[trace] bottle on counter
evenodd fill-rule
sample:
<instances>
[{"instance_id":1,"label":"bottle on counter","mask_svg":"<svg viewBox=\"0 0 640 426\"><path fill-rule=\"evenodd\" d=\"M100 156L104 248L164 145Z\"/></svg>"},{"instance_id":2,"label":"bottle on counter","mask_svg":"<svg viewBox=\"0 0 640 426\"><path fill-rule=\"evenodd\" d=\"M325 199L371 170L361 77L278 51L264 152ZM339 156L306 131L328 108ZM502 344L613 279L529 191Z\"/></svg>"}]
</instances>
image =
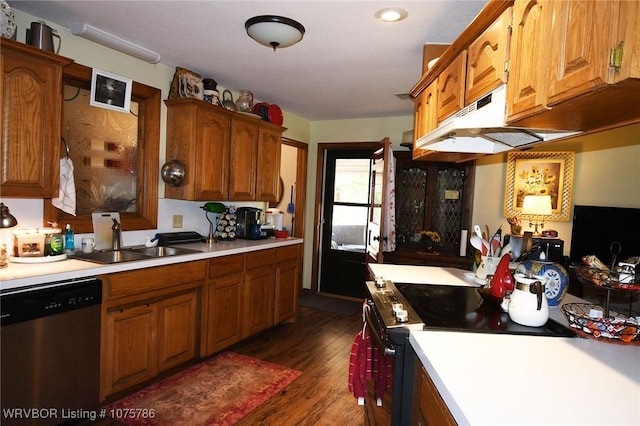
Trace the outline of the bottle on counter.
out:
<instances>
[{"instance_id":1,"label":"bottle on counter","mask_svg":"<svg viewBox=\"0 0 640 426\"><path fill-rule=\"evenodd\" d=\"M70 224L67 224L64 231L64 252L69 255L69 254L73 254L75 252L74 239L74 231Z\"/></svg>"},{"instance_id":2,"label":"bottle on counter","mask_svg":"<svg viewBox=\"0 0 640 426\"><path fill-rule=\"evenodd\" d=\"M57 228L44 228L43 231L46 235L45 240L45 256L57 256L63 254L64 250L63 249L64 245L63 240L61 229Z\"/></svg>"}]
</instances>

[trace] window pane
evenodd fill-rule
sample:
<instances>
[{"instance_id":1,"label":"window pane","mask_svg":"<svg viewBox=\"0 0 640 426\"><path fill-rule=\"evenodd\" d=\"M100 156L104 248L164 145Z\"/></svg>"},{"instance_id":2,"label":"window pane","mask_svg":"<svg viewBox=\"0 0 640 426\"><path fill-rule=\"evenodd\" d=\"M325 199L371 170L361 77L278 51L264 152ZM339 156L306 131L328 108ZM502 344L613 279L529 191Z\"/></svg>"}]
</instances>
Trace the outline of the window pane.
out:
<instances>
[{"instance_id":1,"label":"window pane","mask_svg":"<svg viewBox=\"0 0 640 426\"><path fill-rule=\"evenodd\" d=\"M369 185L369 177L370 159L336 159L334 202L362 203L364 204L368 203Z\"/></svg>"},{"instance_id":2,"label":"window pane","mask_svg":"<svg viewBox=\"0 0 640 426\"><path fill-rule=\"evenodd\" d=\"M364 250L365 247L368 210L367 206L334 206L332 222L332 240L331 244L333 249L352 250Z\"/></svg>"}]
</instances>

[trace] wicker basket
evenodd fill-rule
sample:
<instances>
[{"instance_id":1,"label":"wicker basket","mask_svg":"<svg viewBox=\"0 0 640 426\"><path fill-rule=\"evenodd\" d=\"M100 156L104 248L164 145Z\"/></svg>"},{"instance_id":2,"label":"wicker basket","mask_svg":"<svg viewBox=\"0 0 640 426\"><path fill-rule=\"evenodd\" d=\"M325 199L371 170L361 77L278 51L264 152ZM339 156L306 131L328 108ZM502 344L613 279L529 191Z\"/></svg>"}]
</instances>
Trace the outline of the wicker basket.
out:
<instances>
[{"instance_id":1,"label":"wicker basket","mask_svg":"<svg viewBox=\"0 0 640 426\"><path fill-rule=\"evenodd\" d=\"M562 306L562 310L568 321L569 325L574 332L580 336L610 343L640 346L640 317L632 317L630 318L613 311L609 311L610 317L593 317L589 315L594 311L605 312L601 306L593 304L575 303L569 303Z\"/></svg>"},{"instance_id":2,"label":"wicker basket","mask_svg":"<svg viewBox=\"0 0 640 426\"><path fill-rule=\"evenodd\" d=\"M585 265L572 265L571 268L575 270L578 280L584 282L598 286L613 289L637 291L640 290L640 275L636 274L631 279L623 280L626 282L620 282L620 273L609 270L605 270Z\"/></svg>"}]
</instances>

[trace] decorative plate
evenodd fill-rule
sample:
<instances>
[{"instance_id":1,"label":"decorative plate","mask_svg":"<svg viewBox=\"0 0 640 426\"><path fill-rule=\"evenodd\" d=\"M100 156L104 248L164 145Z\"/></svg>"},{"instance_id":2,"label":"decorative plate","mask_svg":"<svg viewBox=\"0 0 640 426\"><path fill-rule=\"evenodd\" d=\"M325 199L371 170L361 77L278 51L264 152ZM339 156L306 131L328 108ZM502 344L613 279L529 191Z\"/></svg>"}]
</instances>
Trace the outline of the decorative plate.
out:
<instances>
[{"instance_id":1,"label":"decorative plate","mask_svg":"<svg viewBox=\"0 0 640 426\"><path fill-rule=\"evenodd\" d=\"M545 278L547 282L545 286L545 292L549 306L557 306L565 295L568 289L569 279L566 269L560 264L552 262L530 261L523 261L516 269L516 273L523 273L530 270L534 275Z\"/></svg>"},{"instance_id":2,"label":"decorative plate","mask_svg":"<svg viewBox=\"0 0 640 426\"><path fill-rule=\"evenodd\" d=\"M38 264L36 263L47 263L59 261L67 259L67 254L62 254L60 255L49 256L19 257L9 256L8 258L10 262L15 263Z\"/></svg>"},{"instance_id":3,"label":"decorative plate","mask_svg":"<svg viewBox=\"0 0 640 426\"><path fill-rule=\"evenodd\" d=\"M14 36L16 29L15 19L14 14L11 8L5 0L0 0L0 36L11 39Z\"/></svg>"}]
</instances>

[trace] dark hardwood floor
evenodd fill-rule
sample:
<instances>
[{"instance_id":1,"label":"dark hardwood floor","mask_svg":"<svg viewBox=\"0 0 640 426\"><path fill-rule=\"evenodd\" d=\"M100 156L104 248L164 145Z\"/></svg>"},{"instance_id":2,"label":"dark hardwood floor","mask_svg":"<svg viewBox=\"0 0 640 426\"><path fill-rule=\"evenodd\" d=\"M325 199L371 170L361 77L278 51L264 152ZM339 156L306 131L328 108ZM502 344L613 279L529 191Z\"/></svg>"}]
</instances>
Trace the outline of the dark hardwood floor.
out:
<instances>
[{"instance_id":1,"label":"dark hardwood floor","mask_svg":"<svg viewBox=\"0 0 640 426\"><path fill-rule=\"evenodd\" d=\"M363 407L357 405L356 401L348 389L348 372L350 351L354 336L362 326L361 314L346 316L303 307L299 307L299 314L295 323L283 324L271 330L233 346L230 350L301 371L304 373L282 393L263 404L242 420L238 425L364 425Z\"/></svg>"},{"instance_id":2,"label":"dark hardwood floor","mask_svg":"<svg viewBox=\"0 0 640 426\"><path fill-rule=\"evenodd\" d=\"M237 424L243 426L255 425L300 426L310 425L317 426L332 425L359 426L364 424L364 410L348 390L348 370L350 353L353 339L362 326L361 314L348 316L322 311L300 306L297 320L292 323L285 323L250 338L226 349L300 371L304 373L283 391L257 408ZM82 425L117 426L122 424L111 419L104 419L97 422L86 422Z\"/></svg>"}]
</instances>

